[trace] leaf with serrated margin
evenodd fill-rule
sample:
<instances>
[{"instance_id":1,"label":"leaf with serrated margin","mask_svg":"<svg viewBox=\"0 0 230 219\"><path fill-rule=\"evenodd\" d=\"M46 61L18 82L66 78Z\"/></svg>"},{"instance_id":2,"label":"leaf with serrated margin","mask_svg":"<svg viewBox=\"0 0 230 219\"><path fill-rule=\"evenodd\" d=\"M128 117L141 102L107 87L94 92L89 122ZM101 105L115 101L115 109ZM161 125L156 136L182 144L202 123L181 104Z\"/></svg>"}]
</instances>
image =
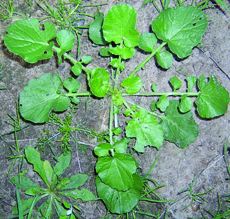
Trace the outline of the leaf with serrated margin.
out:
<instances>
[{"instance_id":1,"label":"leaf with serrated margin","mask_svg":"<svg viewBox=\"0 0 230 219\"><path fill-rule=\"evenodd\" d=\"M110 8L110 9L105 17L104 22L102 28L104 37L106 41L110 42L114 41L117 45L123 41L124 41L124 45L127 47L134 47L138 45L139 41L139 32L135 29L136 23L136 15L137 13L134 8L133 9L130 5L124 4L120 4L122 5L116 5Z\"/></svg>"},{"instance_id":2,"label":"leaf with serrated margin","mask_svg":"<svg viewBox=\"0 0 230 219\"><path fill-rule=\"evenodd\" d=\"M198 126L194 120L191 112L183 113L183 114L178 111L179 101L175 100L170 100L170 104L167 108L165 112L166 117L162 118L162 119L160 123L164 131L164 135L165 139L176 144L178 147L183 149L187 147L190 143L194 142L198 135Z\"/></svg>"},{"instance_id":3,"label":"leaf with serrated margin","mask_svg":"<svg viewBox=\"0 0 230 219\"><path fill-rule=\"evenodd\" d=\"M227 90L220 84L214 76L210 76L209 82L205 85L201 87L200 93L195 102L197 106L197 111L199 115L203 118L212 118L223 115L227 112L229 101L229 94Z\"/></svg>"},{"instance_id":4,"label":"leaf with serrated margin","mask_svg":"<svg viewBox=\"0 0 230 219\"><path fill-rule=\"evenodd\" d=\"M104 157L100 157L96 165L96 170L98 174L98 175L103 182L111 187L120 191L125 191L129 189L133 184L133 176L131 176L135 173L138 166L136 160L131 155L127 154L123 154L115 153L114 157L108 156Z\"/></svg>"},{"instance_id":5,"label":"leaf with serrated margin","mask_svg":"<svg viewBox=\"0 0 230 219\"><path fill-rule=\"evenodd\" d=\"M52 45L53 47L54 42L48 42L56 36L56 31L55 27L51 22L45 21L44 24L44 30L40 29L40 24L38 19L24 19L16 21L9 26L7 30L8 34L4 35L4 42L8 49L15 54L20 56L27 62L31 63L35 63L40 60L47 59L51 58L53 54Z\"/></svg>"},{"instance_id":6,"label":"leaf with serrated margin","mask_svg":"<svg viewBox=\"0 0 230 219\"><path fill-rule=\"evenodd\" d=\"M152 27L153 32L157 35L157 37L167 43L171 51L176 54L180 58L184 58L192 53L192 48L196 46L197 44L201 42L202 37L207 27L208 23L207 19L205 15L202 10L196 7L190 6L182 6L170 8L163 10L153 22Z\"/></svg>"},{"instance_id":7,"label":"leaf with serrated margin","mask_svg":"<svg viewBox=\"0 0 230 219\"><path fill-rule=\"evenodd\" d=\"M148 146L153 146L157 148L159 150L162 145L164 140L162 127L160 125L158 121L155 117L143 110L138 110L134 115L132 120L128 121L128 125L126 127L126 136L129 137L135 137L136 139L136 143L134 147L135 150L139 152L144 152L144 147L150 145Z\"/></svg>"}]
</instances>

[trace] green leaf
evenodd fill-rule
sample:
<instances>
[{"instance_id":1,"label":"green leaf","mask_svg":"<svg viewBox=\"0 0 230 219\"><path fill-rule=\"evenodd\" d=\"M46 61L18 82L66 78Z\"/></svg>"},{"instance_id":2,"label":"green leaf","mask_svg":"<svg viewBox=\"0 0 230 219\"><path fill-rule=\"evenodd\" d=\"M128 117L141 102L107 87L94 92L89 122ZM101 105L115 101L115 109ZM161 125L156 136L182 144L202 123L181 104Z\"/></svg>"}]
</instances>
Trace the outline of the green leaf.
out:
<instances>
[{"instance_id":1,"label":"green leaf","mask_svg":"<svg viewBox=\"0 0 230 219\"><path fill-rule=\"evenodd\" d=\"M207 19L205 15L202 10L192 6L179 6L181 7L176 7L163 10L153 22L152 27L153 32L157 35L158 38L166 42L172 52L176 54L180 58L184 58L192 53L192 48L196 46L197 44L201 42L202 37L207 27L208 23Z\"/></svg>"},{"instance_id":2,"label":"green leaf","mask_svg":"<svg viewBox=\"0 0 230 219\"><path fill-rule=\"evenodd\" d=\"M169 104L169 100L168 100L166 95L164 95L160 97L157 103L157 107L163 112L165 111Z\"/></svg>"},{"instance_id":3,"label":"green leaf","mask_svg":"<svg viewBox=\"0 0 230 219\"><path fill-rule=\"evenodd\" d=\"M107 57L111 56L111 53L109 51L111 50L108 48L104 48L100 49L100 52L99 52L101 56L103 56Z\"/></svg>"},{"instance_id":4,"label":"green leaf","mask_svg":"<svg viewBox=\"0 0 230 219\"><path fill-rule=\"evenodd\" d=\"M99 156L97 157L107 156L110 150L113 149L112 145L108 143L102 143L98 145L94 148L94 151L95 155Z\"/></svg>"},{"instance_id":5,"label":"green leaf","mask_svg":"<svg viewBox=\"0 0 230 219\"><path fill-rule=\"evenodd\" d=\"M120 154L116 153L113 157L108 156L104 157L100 157L96 165L96 170L101 180L106 184L115 189L125 191L129 189L133 184L133 177L132 175L136 172L137 166L136 160L130 155L128 154Z\"/></svg>"},{"instance_id":6,"label":"green leaf","mask_svg":"<svg viewBox=\"0 0 230 219\"><path fill-rule=\"evenodd\" d=\"M90 201L97 200L97 199L94 194L90 191L86 189L81 189L83 190L74 189L76 190L68 191L63 191L58 193L65 196L71 197L75 199L82 199L82 201L87 202L85 201Z\"/></svg>"},{"instance_id":7,"label":"green leaf","mask_svg":"<svg viewBox=\"0 0 230 219\"><path fill-rule=\"evenodd\" d=\"M193 108L193 102L191 98L187 97L187 95L183 95L181 98L181 103L180 101L179 108L180 112L185 113L189 111Z\"/></svg>"},{"instance_id":8,"label":"green leaf","mask_svg":"<svg viewBox=\"0 0 230 219\"><path fill-rule=\"evenodd\" d=\"M135 137L136 139L136 145L135 143L134 149L139 152L144 152L144 147L150 145L148 146L153 146L157 148L158 150L162 146L164 138L163 137L163 131L158 121L155 117L143 110L138 110L135 114L132 120L128 121L128 125L126 127L126 136L129 137Z\"/></svg>"},{"instance_id":9,"label":"green leaf","mask_svg":"<svg viewBox=\"0 0 230 219\"><path fill-rule=\"evenodd\" d=\"M54 171L56 175L57 174L59 176L63 174L66 169L69 165L71 160L71 152L67 152L67 153L61 155L58 159L57 163L54 167Z\"/></svg>"},{"instance_id":10,"label":"green leaf","mask_svg":"<svg viewBox=\"0 0 230 219\"><path fill-rule=\"evenodd\" d=\"M181 87L182 86L182 82L175 76L171 78L170 79L169 81L172 86L174 91L175 91Z\"/></svg>"},{"instance_id":11,"label":"green leaf","mask_svg":"<svg viewBox=\"0 0 230 219\"><path fill-rule=\"evenodd\" d=\"M87 64L89 64L92 60L92 56L88 56L84 55L86 56L82 56L81 61L82 59L82 63Z\"/></svg>"},{"instance_id":12,"label":"green leaf","mask_svg":"<svg viewBox=\"0 0 230 219\"><path fill-rule=\"evenodd\" d=\"M114 148L117 153L125 153L125 152L127 149L127 145L130 141L130 139L126 138L124 138L120 140L115 142L113 145Z\"/></svg>"},{"instance_id":13,"label":"green leaf","mask_svg":"<svg viewBox=\"0 0 230 219\"><path fill-rule=\"evenodd\" d=\"M40 157L40 153L34 149L29 147L26 147L25 150L26 157L28 161L28 162L32 164L34 168L34 172L35 170L41 177L48 187L50 186L49 180L47 179L47 175L46 175L47 173L44 166L44 162L42 161L41 161Z\"/></svg>"},{"instance_id":14,"label":"green leaf","mask_svg":"<svg viewBox=\"0 0 230 219\"><path fill-rule=\"evenodd\" d=\"M113 134L115 134L117 136L123 131L120 127L116 127L112 130Z\"/></svg>"},{"instance_id":15,"label":"green leaf","mask_svg":"<svg viewBox=\"0 0 230 219\"><path fill-rule=\"evenodd\" d=\"M32 197L32 198L25 200L21 200L23 211L24 212L26 212L31 206L35 198L36 197ZM12 214L14 215L18 215L19 211L18 213L18 208L17 203L12 209Z\"/></svg>"},{"instance_id":16,"label":"green leaf","mask_svg":"<svg viewBox=\"0 0 230 219\"><path fill-rule=\"evenodd\" d=\"M63 86L68 90L69 90L70 93L77 92L80 86L80 83L77 81L79 80L77 80L72 77L68 77L63 83Z\"/></svg>"},{"instance_id":17,"label":"green leaf","mask_svg":"<svg viewBox=\"0 0 230 219\"><path fill-rule=\"evenodd\" d=\"M89 177L85 174L75 174L77 175L73 175L69 178L70 182L63 187L62 189L75 189L83 185L84 185L84 184L88 178Z\"/></svg>"},{"instance_id":18,"label":"green leaf","mask_svg":"<svg viewBox=\"0 0 230 219\"><path fill-rule=\"evenodd\" d=\"M106 70L101 68L97 68L92 71L91 76L89 83L90 89L93 94L98 97L104 97L107 93L109 90L110 85L109 80L110 79L109 74Z\"/></svg>"},{"instance_id":19,"label":"green leaf","mask_svg":"<svg viewBox=\"0 0 230 219\"><path fill-rule=\"evenodd\" d=\"M53 54L52 47L55 42L48 42L56 36L56 31L55 27L51 22L45 21L44 24L44 30L40 29L40 24L38 19L24 19L16 21L9 26L7 30L8 34L4 35L4 42L8 49L15 54L20 56L27 62L32 63L36 63L37 61L51 58Z\"/></svg>"},{"instance_id":20,"label":"green leaf","mask_svg":"<svg viewBox=\"0 0 230 219\"><path fill-rule=\"evenodd\" d=\"M140 78L141 77L135 76L133 77L129 77L124 80L121 84L121 86L125 88L125 92L128 94L133 94L137 93L141 90L142 86L142 82Z\"/></svg>"},{"instance_id":21,"label":"green leaf","mask_svg":"<svg viewBox=\"0 0 230 219\"><path fill-rule=\"evenodd\" d=\"M162 118L161 123L160 123L163 129L165 134L164 135L165 139L176 144L178 147L183 149L187 147L190 143L194 142L198 135L198 126L194 120L191 112L185 113L183 113L183 114L178 111L179 101L175 100L171 100L169 105L165 112L166 117Z\"/></svg>"},{"instance_id":22,"label":"green leaf","mask_svg":"<svg viewBox=\"0 0 230 219\"><path fill-rule=\"evenodd\" d=\"M58 52L58 56L60 57L66 52L71 50L74 46L76 37L75 36L71 31L67 30L62 30L57 33L57 42L59 45L61 50L62 51Z\"/></svg>"},{"instance_id":23,"label":"green leaf","mask_svg":"<svg viewBox=\"0 0 230 219\"><path fill-rule=\"evenodd\" d=\"M72 68L71 69L72 72L77 76L81 74L82 70L82 64L80 62L76 62Z\"/></svg>"},{"instance_id":24,"label":"green leaf","mask_svg":"<svg viewBox=\"0 0 230 219\"><path fill-rule=\"evenodd\" d=\"M122 105L123 103L123 98L120 93L116 93L112 95L112 100L114 105L117 106L117 107Z\"/></svg>"},{"instance_id":25,"label":"green leaf","mask_svg":"<svg viewBox=\"0 0 230 219\"><path fill-rule=\"evenodd\" d=\"M104 38L103 35L102 30L102 26L104 18L104 14L100 12L98 12L95 16L95 20L90 24L89 31L89 38L96 44L101 45L105 45L107 43Z\"/></svg>"},{"instance_id":26,"label":"green leaf","mask_svg":"<svg viewBox=\"0 0 230 219\"><path fill-rule=\"evenodd\" d=\"M188 76L187 78L186 76L187 86L188 92L191 92L193 87L195 86L196 81L196 77L194 76Z\"/></svg>"},{"instance_id":27,"label":"green leaf","mask_svg":"<svg viewBox=\"0 0 230 219\"><path fill-rule=\"evenodd\" d=\"M39 188L39 185L38 185L32 181L28 178L21 176L20 177L18 176L14 177L12 177L11 180L12 184L13 183L19 188L23 190L26 190L30 188Z\"/></svg>"},{"instance_id":28,"label":"green leaf","mask_svg":"<svg viewBox=\"0 0 230 219\"><path fill-rule=\"evenodd\" d=\"M115 44L120 44L123 40L126 47L134 47L138 45L139 41L139 33L136 29L135 31L136 21L136 15L137 13L134 8L133 9L130 5L124 4L119 4L121 5L116 5L112 7L111 7L106 16L102 27L105 40L109 42L115 42Z\"/></svg>"},{"instance_id":29,"label":"green leaf","mask_svg":"<svg viewBox=\"0 0 230 219\"><path fill-rule=\"evenodd\" d=\"M114 55L118 55L121 56L121 59L129 59L134 55L135 51L135 49L134 48L130 48L123 46L125 47L121 47L118 45L115 47L113 47L109 49L109 52Z\"/></svg>"},{"instance_id":30,"label":"green leaf","mask_svg":"<svg viewBox=\"0 0 230 219\"><path fill-rule=\"evenodd\" d=\"M142 192L143 188L142 180L139 175L135 174L133 176L134 182L130 189L126 191L119 191L115 189L112 188L101 181L99 177L96 178L96 185L99 198L101 198L104 202L109 211L113 213L122 214L128 212L130 212L138 203L140 199L140 193Z\"/></svg>"},{"instance_id":31,"label":"green leaf","mask_svg":"<svg viewBox=\"0 0 230 219\"><path fill-rule=\"evenodd\" d=\"M139 47L140 48L146 52L153 52L154 50L155 45L156 47L157 40L156 36L152 33L142 33L140 38Z\"/></svg>"},{"instance_id":32,"label":"green leaf","mask_svg":"<svg viewBox=\"0 0 230 219\"><path fill-rule=\"evenodd\" d=\"M53 102L53 110L57 112L61 112L66 110L69 107L70 101L69 97L64 95L65 94L60 94Z\"/></svg>"},{"instance_id":33,"label":"green leaf","mask_svg":"<svg viewBox=\"0 0 230 219\"><path fill-rule=\"evenodd\" d=\"M50 113L55 107L58 112L60 109L58 105L62 99L65 101L64 109L62 108L63 112L66 109L68 102L63 96L59 99L58 99L61 95L59 94L62 88L62 83L61 79L57 74L53 74L47 73L37 78L32 80L28 83L20 94L20 112L23 118L32 122L37 123L43 123L47 121ZM64 107L61 104L60 107Z\"/></svg>"},{"instance_id":34,"label":"green leaf","mask_svg":"<svg viewBox=\"0 0 230 219\"><path fill-rule=\"evenodd\" d=\"M210 76L209 82L204 86L201 87L200 93L198 97L195 102L197 106L197 110L199 115L203 118L212 118L223 115L227 112L229 101L229 94L227 90L220 84L219 84L217 80L214 76Z\"/></svg>"},{"instance_id":35,"label":"green leaf","mask_svg":"<svg viewBox=\"0 0 230 219\"><path fill-rule=\"evenodd\" d=\"M208 82L207 84L207 80L205 76L206 75L201 75L197 80L197 86L199 90L202 90L206 85L207 87Z\"/></svg>"},{"instance_id":36,"label":"green leaf","mask_svg":"<svg viewBox=\"0 0 230 219\"><path fill-rule=\"evenodd\" d=\"M156 58L157 62L159 65L160 66L165 69L166 69L170 68L173 62L173 55L169 52L166 50L156 53Z\"/></svg>"}]
</instances>

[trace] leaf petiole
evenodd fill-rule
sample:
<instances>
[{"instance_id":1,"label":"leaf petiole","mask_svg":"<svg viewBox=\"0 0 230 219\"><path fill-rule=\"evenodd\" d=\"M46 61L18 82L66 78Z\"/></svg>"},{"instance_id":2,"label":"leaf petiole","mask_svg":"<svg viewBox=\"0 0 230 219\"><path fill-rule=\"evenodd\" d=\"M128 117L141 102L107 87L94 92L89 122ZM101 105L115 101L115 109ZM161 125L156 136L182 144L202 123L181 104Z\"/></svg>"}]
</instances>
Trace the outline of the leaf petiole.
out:
<instances>
[{"instance_id":1,"label":"leaf petiole","mask_svg":"<svg viewBox=\"0 0 230 219\"><path fill-rule=\"evenodd\" d=\"M144 68L145 64L158 52L168 43L164 42L160 45L160 46L155 49L143 62L138 65L135 69L129 76L129 77L133 77L141 68Z\"/></svg>"}]
</instances>

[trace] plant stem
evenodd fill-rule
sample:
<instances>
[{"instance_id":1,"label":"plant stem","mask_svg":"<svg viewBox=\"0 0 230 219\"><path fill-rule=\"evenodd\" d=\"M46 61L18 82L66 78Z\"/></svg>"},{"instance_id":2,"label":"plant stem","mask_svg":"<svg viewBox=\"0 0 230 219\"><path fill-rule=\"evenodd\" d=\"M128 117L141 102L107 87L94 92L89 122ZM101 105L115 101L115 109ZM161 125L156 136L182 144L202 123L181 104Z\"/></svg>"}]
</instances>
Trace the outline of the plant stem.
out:
<instances>
[{"instance_id":1,"label":"plant stem","mask_svg":"<svg viewBox=\"0 0 230 219\"><path fill-rule=\"evenodd\" d=\"M110 119L109 126L109 130L110 144L113 145L113 141L112 137L113 133L112 135L113 123L113 110L114 104L113 106L113 102L111 99L110 113Z\"/></svg>"},{"instance_id":2,"label":"plant stem","mask_svg":"<svg viewBox=\"0 0 230 219\"><path fill-rule=\"evenodd\" d=\"M90 96L91 94L91 92L83 92L79 93L70 93L64 94L69 97L80 96Z\"/></svg>"},{"instance_id":3,"label":"plant stem","mask_svg":"<svg viewBox=\"0 0 230 219\"><path fill-rule=\"evenodd\" d=\"M138 65L135 69L129 76L129 77L133 77L140 69L144 67L147 62L158 52L166 45L166 42L163 42L160 46L155 49L143 62Z\"/></svg>"},{"instance_id":4,"label":"plant stem","mask_svg":"<svg viewBox=\"0 0 230 219\"><path fill-rule=\"evenodd\" d=\"M199 96L200 92L180 92L182 93L176 92L139 92L141 93L131 94L133 95L127 94L122 94L122 96L164 96L162 95L169 96L181 96L185 95L190 96L195 96L193 97Z\"/></svg>"}]
</instances>

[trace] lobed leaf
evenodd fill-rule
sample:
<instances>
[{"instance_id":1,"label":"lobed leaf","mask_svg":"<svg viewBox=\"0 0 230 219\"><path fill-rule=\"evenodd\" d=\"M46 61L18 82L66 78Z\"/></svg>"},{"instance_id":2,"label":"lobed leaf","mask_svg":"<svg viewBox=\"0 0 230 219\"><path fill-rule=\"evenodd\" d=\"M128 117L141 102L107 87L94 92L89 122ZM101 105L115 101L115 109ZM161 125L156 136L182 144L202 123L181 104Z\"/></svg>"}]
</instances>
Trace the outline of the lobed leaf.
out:
<instances>
[{"instance_id":1,"label":"lobed leaf","mask_svg":"<svg viewBox=\"0 0 230 219\"><path fill-rule=\"evenodd\" d=\"M28 83L20 94L20 102L19 100L20 108L20 112L23 118L32 122L37 123L45 123L48 119L49 113L53 110L59 111L63 111L67 109L69 105L69 97L67 100L65 96L59 94L62 88L62 83L61 79L57 74L53 74L47 73L37 78L32 80Z\"/></svg>"},{"instance_id":2,"label":"lobed leaf","mask_svg":"<svg viewBox=\"0 0 230 219\"><path fill-rule=\"evenodd\" d=\"M137 13L134 8L133 9L130 5L124 4L119 4L121 5L116 5L110 8L110 9L105 17L104 22L102 28L104 37L106 41L111 42L115 42L115 44L120 44L123 40L126 47L134 47L138 45L139 41L139 33L136 29L135 31L136 21L136 15Z\"/></svg>"},{"instance_id":3,"label":"lobed leaf","mask_svg":"<svg viewBox=\"0 0 230 219\"><path fill-rule=\"evenodd\" d=\"M135 150L139 152L144 152L144 147L150 145L148 146L153 146L157 148L159 150L162 145L164 140L162 127L160 125L158 121L155 117L143 110L138 110L135 114L132 120L128 121L128 125L126 127L126 136L129 137L135 137L136 139L136 143L134 147Z\"/></svg>"},{"instance_id":4,"label":"lobed leaf","mask_svg":"<svg viewBox=\"0 0 230 219\"><path fill-rule=\"evenodd\" d=\"M204 34L208 24L207 18L201 9L191 6L182 6L178 7L170 8L163 10L153 22L152 27L153 32L157 35L157 37L167 43L171 51L176 54L180 58L184 58L192 53L192 48L196 46L201 41L203 34Z\"/></svg>"},{"instance_id":5,"label":"lobed leaf","mask_svg":"<svg viewBox=\"0 0 230 219\"><path fill-rule=\"evenodd\" d=\"M143 190L143 186L141 177L139 175L135 174L133 176L134 182L132 186L129 190L125 191L119 191L115 189L112 188L101 181L99 177L96 178L96 185L99 198L101 198L110 212L118 214L122 214L128 212L130 212L138 203L140 199L140 194Z\"/></svg>"},{"instance_id":6,"label":"lobed leaf","mask_svg":"<svg viewBox=\"0 0 230 219\"><path fill-rule=\"evenodd\" d=\"M31 63L35 63L40 60L47 59L51 58L53 54L52 45L53 47L54 42L48 42L56 36L56 31L55 27L51 22L45 21L44 24L44 30L40 28L40 24L38 19L24 19L16 21L9 26L7 30L8 34L4 35L4 42L8 49L15 54L20 56L27 62Z\"/></svg>"},{"instance_id":7,"label":"lobed leaf","mask_svg":"<svg viewBox=\"0 0 230 219\"><path fill-rule=\"evenodd\" d=\"M164 131L164 135L165 139L176 144L178 147L183 149L187 147L190 143L194 142L198 135L198 126L194 120L191 112L181 114L178 110L179 101L175 100L171 100L169 105L165 112L166 117L162 118L161 122L160 123Z\"/></svg>"},{"instance_id":8,"label":"lobed leaf","mask_svg":"<svg viewBox=\"0 0 230 219\"><path fill-rule=\"evenodd\" d=\"M96 165L96 171L98 175L103 182L111 187L120 191L125 191L129 189L133 184L133 177L132 175L136 172L137 166L136 160L130 155L128 154L124 154L114 153L116 154L112 157L108 156L104 157L100 157Z\"/></svg>"},{"instance_id":9,"label":"lobed leaf","mask_svg":"<svg viewBox=\"0 0 230 219\"><path fill-rule=\"evenodd\" d=\"M199 86L201 89L200 88L200 93L195 102L197 106L197 111L199 115L203 118L212 118L223 115L227 112L229 101L229 94L227 90L218 83L217 79L213 76L211 76L209 82Z\"/></svg>"}]
</instances>

